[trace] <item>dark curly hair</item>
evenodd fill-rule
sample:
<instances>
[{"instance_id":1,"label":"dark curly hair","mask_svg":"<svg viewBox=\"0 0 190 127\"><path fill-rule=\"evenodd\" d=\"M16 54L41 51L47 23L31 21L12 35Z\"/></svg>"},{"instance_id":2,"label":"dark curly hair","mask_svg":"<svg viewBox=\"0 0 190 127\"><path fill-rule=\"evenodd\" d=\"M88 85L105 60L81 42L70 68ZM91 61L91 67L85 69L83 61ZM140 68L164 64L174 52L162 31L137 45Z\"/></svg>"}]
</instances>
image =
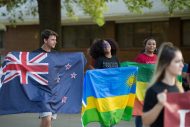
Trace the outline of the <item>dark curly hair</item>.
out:
<instances>
[{"instance_id":1,"label":"dark curly hair","mask_svg":"<svg viewBox=\"0 0 190 127\"><path fill-rule=\"evenodd\" d=\"M106 41L110 44L111 48L111 53L112 55L116 55L118 47L117 43L112 39L95 39L90 47L89 52L91 56L93 59L97 59L97 58L105 55L104 52L103 46L103 42Z\"/></svg>"},{"instance_id":2,"label":"dark curly hair","mask_svg":"<svg viewBox=\"0 0 190 127\"><path fill-rule=\"evenodd\" d=\"M148 41L151 40L155 40L157 44L157 42L156 39L154 37L150 36L151 37L147 37L145 40L144 38L143 45L145 47ZM157 54L158 53L158 49L156 48L154 52L154 54ZM140 52L143 53L145 52L145 49L144 49Z\"/></svg>"},{"instance_id":3,"label":"dark curly hair","mask_svg":"<svg viewBox=\"0 0 190 127\"><path fill-rule=\"evenodd\" d=\"M143 45L146 46L147 42L150 40L155 40L156 42L156 39L154 37L150 36L146 38L145 38L143 42Z\"/></svg>"}]
</instances>

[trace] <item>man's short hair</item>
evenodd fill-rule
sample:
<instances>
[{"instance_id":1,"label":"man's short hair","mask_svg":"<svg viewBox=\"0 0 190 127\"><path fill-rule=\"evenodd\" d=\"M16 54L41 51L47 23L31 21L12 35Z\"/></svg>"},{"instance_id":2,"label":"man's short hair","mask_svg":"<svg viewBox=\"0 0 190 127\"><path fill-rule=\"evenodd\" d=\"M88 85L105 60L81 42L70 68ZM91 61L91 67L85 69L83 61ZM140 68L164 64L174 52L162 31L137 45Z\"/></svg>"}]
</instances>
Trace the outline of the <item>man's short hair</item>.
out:
<instances>
[{"instance_id":1,"label":"man's short hair","mask_svg":"<svg viewBox=\"0 0 190 127\"><path fill-rule=\"evenodd\" d=\"M41 38L42 40L50 38L48 37L52 35L53 35L57 37L58 37L58 34L55 32L49 29L46 29L42 31L41 34Z\"/></svg>"}]
</instances>

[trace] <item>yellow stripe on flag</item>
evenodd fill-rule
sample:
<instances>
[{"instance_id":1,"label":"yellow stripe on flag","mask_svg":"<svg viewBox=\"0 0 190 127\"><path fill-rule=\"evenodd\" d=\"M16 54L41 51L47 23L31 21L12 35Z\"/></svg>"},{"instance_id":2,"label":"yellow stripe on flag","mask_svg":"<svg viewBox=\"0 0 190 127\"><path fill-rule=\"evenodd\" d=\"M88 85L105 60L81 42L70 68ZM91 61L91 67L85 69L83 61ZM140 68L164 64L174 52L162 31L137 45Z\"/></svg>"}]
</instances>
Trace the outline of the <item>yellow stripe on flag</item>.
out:
<instances>
[{"instance_id":1,"label":"yellow stripe on flag","mask_svg":"<svg viewBox=\"0 0 190 127\"><path fill-rule=\"evenodd\" d=\"M139 101L144 101L145 95L147 88L148 85L147 82L143 82L137 81L136 88L136 97L137 97Z\"/></svg>"},{"instance_id":2,"label":"yellow stripe on flag","mask_svg":"<svg viewBox=\"0 0 190 127\"><path fill-rule=\"evenodd\" d=\"M88 97L87 100L87 106L82 108L82 113L86 110L94 108L98 108L96 109L100 112L106 112L119 109L123 109L127 106L133 107L134 106L135 94L128 94L130 95L117 96L113 97L101 98Z\"/></svg>"}]
</instances>

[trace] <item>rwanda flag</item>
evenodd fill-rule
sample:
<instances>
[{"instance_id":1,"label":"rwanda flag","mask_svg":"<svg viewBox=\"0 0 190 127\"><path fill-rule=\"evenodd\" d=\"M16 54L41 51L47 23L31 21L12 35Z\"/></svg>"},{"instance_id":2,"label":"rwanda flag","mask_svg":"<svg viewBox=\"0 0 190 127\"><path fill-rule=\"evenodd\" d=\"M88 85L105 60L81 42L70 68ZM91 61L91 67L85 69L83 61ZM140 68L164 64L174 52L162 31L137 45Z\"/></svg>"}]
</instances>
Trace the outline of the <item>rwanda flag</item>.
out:
<instances>
[{"instance_id":1,"label":"rwanda flag","mask_svg":"<svg viewBox=\"0 0 190 127\"><path fill-rule=\"evenodd\" d=\"M93 122L99 122L105 126L108 126L116 124L122 119L125 120L130 120L132 113L135 97L136 81L137 67L121 67L119 68L99 69L87 71L85 76L83 90L83 98L82 119L82 123L84 127L87 126L88 123Z\"/></svg>"}]
</instances>

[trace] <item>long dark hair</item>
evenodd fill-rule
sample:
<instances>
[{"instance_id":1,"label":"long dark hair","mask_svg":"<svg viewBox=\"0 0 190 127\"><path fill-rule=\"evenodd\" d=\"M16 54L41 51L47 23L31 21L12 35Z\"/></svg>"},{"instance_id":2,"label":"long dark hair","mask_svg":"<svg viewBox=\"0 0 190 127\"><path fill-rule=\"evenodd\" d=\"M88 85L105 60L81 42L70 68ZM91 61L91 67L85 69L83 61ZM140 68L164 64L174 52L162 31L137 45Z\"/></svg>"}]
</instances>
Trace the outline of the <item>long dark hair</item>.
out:
<instances>
[{"instance_id":1,"label":"long dark hair","mask_svg":"<svg viewBox=\"0 0 190 127\"><path fill-rule=\"evenodd\" d=\"M111 53L112 55L116 55L118 48L118 46L116 42L112 39L95 39L90 47L89 52L92 58L95 59L99 58L100 57L105 55L104 52L103 46L103 42L106 41L110 44L111 48Z\"/></svg>"}]
</instances>

